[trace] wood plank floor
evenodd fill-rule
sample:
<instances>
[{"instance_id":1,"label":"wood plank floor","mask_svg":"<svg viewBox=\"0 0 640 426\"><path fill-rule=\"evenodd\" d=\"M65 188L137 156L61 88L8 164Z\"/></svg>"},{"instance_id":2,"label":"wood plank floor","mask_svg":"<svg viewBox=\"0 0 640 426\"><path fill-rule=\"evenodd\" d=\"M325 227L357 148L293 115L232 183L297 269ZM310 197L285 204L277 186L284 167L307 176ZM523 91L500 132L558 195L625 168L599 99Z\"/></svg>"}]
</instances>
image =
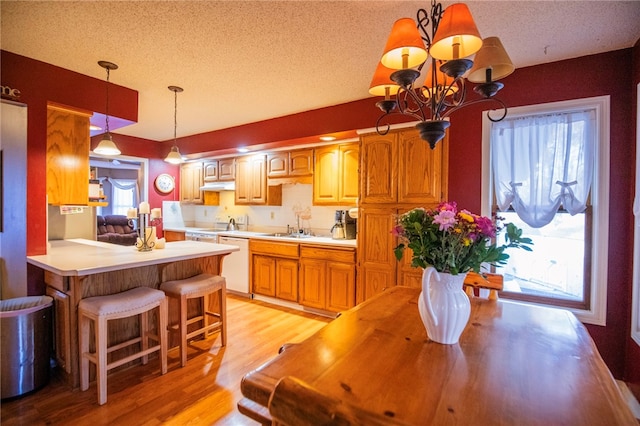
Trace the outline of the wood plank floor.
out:
<instances>
[{"instance_id":1,"label":"wood plank floor","mask_svg":"<svg viewBox=\"0 0 640 426\"><path fill-rule=\"evenodd\" d=\"M289 342L300 342L324 326L330 319L325 317L274 306L261 302L230 295L227 302L228 334L227 346L222 349L218 333L189 347L187 365L180 369L178 349L169 351L169 372L161 376L158 359L151 359L146 366L139 365L111 373L108 378L108 399L106 405L98 406L95 382L87 391L72 390L55 378L40 390L12 401L2 402L0 413L0 422L3 426L18 425L166 425L253 425L257 424L238 412L236 405L241 396L240 383L242 376L274 357L282 344Z\"/></svg>"}]
</instances>

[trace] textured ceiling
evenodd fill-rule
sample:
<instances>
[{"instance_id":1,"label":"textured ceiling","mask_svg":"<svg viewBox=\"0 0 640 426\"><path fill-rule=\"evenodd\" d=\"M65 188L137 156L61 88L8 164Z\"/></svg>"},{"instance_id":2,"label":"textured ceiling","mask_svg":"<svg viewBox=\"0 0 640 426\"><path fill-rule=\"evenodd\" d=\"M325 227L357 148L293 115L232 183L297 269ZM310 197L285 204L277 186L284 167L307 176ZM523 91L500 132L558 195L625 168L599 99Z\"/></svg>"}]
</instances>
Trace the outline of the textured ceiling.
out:
<instances>
[{"instance_id":1,"label":"textured ceiling","mask_svg":"<svg viewBox=\"0 0 640 426\"><path fill-rule=\"evenodd\" d=\"M11 1L1 0L1 44L2 49L101 79L106 77L106 71L97 65L98 60L114 61L120 68L111 72L110 82L139 91L139 123L119 129L117 133L161 141L173 139L174 95L166 86L175 85L185 88L178 96L178 137L230 127L369 97L368 86L393 23L398 17L415 17L417 8L430 8L429 1L135 1ZM499 36L517 68L618 49L631 47L640 35L640 1L473 1L467 1L482 36Z\"/></svg>"}]
</instances>

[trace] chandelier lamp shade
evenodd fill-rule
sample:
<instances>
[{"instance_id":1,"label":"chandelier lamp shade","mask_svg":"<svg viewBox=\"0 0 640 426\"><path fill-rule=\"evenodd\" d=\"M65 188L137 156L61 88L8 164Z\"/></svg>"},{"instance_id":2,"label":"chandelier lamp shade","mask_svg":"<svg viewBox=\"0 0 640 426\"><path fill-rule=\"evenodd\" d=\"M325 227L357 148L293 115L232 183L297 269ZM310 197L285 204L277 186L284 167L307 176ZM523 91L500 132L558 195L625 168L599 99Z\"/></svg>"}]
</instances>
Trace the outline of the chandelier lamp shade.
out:
<instances>
[{"instance_id":1,"label":"chandelier lamp shade","mask_svg":"<svg viewBox=\"0 0 640 426\"><path fill-rule=\"evenodd\" d=\"M498 117L487 116L491 121L500 121L506 117L507 109L505 103L494 97L504 85L497 81L511 74L515 68L498 37L490 37L482 39L468 7L462 3L452 4L443 11L440 3L432 0L430 13L423 9L419 9L415 21L410 18L401 18L395 22L370 85L369 93L375 96L384 96L384 100L375 103L383 113L376 123L376 131L383 136L391 129L385 118L392 114L401 114L418 120L417 127L422 138L429 143L432 150L443 139L449 126L449 115L462 107L486 101L495 102L501 110ZM465 85L467 80L476 84L473 91L480 96L471 100L466 99ZM424 67L426 71L422 85L417 83Z\"/></svg>"},{"instance_id":2,"label":"chandelier lamp shade","mask_svg":"<svg viewBox=\"0 0 640 426\"><path fill-rule=\"evenodd\" d=\"M164 160L165 161L172 164L180 164L183 160L182 156L179 151L177 144L177 93L184 91L181 87L173 86L168 86L168 89L174 92L174 138L173 145L170 151Z\"/></svg>"},{"instance_id":3,"label":"chandelier lamp shade","mask_svg":"<svg viewBox=\"0 0 640 426\"><path fill-rule=\"evenodd\" d=\"M117 65L111 62L105 61L99 61L98 64L102 67L106 69L107 76L106 81L106 111L105 109L106 121L105 131L103 138L92 152L102 155L109 156L119 155L121 152L113 141L109 128L109 83L110 71L118 69Z\"/></svg>"}]
</instances>

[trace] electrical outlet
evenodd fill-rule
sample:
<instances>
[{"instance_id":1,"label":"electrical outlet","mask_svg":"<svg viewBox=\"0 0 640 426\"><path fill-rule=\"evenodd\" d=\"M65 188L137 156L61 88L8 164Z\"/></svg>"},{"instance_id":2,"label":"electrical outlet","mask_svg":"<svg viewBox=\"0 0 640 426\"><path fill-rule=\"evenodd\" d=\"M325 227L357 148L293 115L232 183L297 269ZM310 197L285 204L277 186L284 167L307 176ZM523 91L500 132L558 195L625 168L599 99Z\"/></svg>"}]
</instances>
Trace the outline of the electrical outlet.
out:
<instances>
[{"instance_id":1,"label":"electrical outlet","mask_svg":"<svg viewBox=\"0 0 640 426\"><path fill-rule=\"evenodd\" d=\"M275 213L274 212L270 212L270 218L272 221L275 217Z\"/></svg>"},{"instance_id":2,"label":"electrical outlet","mask_svg":"<svg viewBox=\"0 0 640 426\"><path fill-rule=\"evenodd\" d=\"M235 220L238 225L244 225L245 223L245 215L239 215L241 216L237 216Z\"/></svg>"}]
</instances>

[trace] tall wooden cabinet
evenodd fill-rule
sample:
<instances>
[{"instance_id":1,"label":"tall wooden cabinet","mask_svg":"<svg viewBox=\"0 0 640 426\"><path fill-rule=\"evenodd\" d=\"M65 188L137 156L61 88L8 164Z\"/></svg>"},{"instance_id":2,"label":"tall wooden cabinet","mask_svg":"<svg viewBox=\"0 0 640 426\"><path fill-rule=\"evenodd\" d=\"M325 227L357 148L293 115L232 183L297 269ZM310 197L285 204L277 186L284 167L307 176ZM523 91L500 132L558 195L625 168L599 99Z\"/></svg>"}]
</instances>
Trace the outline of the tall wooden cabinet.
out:
<instances>
[{"instance_id":1,"label":"tall wooden cabinet","mask_svg":"<svg viewBox=\"0 0 640 426\"><path fill-rule=\"evenodd\" d=\"M271 186L267 185L266 160L266 155L262 154L253 155L236 158L235 188L235 204L242 205L282 205L282 185Z\"/></svg>"},{"instance_id":2,"label":"tall wooden cabinet","mask_svg":"<svg viewBox=\"0 0 640 426\"><path fill-rule=\"evenodd\" d=\"M400 264L395 258L393 251L398 242L391 232L396 222L397 215L416 207L432 207L447 199L448 151L448 142L447 137L432 150L427 143L421 139L417 130L412 128L392 131L385 135L371 134L361 135L360 154L360 199L358 219L358 271L357 302L359 303L381 292L388 287L398 285L416 285L416 280L421 271L411 268L406 260L408 253Z\"/></svg>"},{"instance_id":3,"label":"tall wooden cabinet","mask_svg":"<svg viewBox=\"0 0 640 426\"><path fill-rule=\"evenodd\" d=\"M359 143L349 143L345 144L333 145L314 149L313 200L313 205L356 205L358 200Z\"/></svg>"}]
</instances>

